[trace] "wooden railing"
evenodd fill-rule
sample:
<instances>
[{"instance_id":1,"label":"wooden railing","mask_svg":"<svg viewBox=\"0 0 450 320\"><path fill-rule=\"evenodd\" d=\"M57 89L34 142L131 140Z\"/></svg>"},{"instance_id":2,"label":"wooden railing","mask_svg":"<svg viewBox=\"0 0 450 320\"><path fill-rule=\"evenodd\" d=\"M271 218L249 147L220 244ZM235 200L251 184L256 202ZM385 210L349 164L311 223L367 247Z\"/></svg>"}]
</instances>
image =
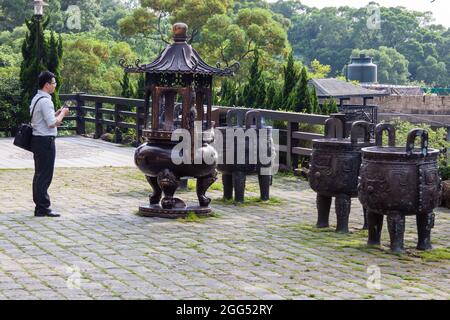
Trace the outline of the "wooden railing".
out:
<instances>
[{"instance_id":1,"label":"wooden railing","mask_svg":"<svg viewBox=\"0 0 450 320\"><path fill-rule=\"evenodd\" d=\"M72 130L81 135L86 133L86 122L90 122L95 124L94 138L99 138L105 131L105 126L109 126L113 127L116 134L116 142L121 142L122 137L118 129L123 128L130 128L135 129L136 133L135 140L139 141L142 134L144 117L143 112L144 104L144 100L115 97L91 95L80 93L72 94L60 94L61 101L71 101L75 102L75 106L69 107L70 111L75 111L75 115L64 118L68 121L75 121L76 125L63 127L59 130ZM133 122L124 122L125 117L133 118ZM105 104L113 105L113 108L106 108ZM104 115L110 115L112 119L105 119Z\"/></svg>"},{"instance_id":2,"label":"wooden railing","mask_svg":"<svg viewBox=\"0 0 450 320\"><path fill-rule=\"evenodd\" d=\"M116 97L90 95L82 93L76 93L72 94L61 94L59 98L63 101L71 101L76 103L69 108L73 115L65 118L65 120L74 121L75 125L62 127L60 130L71 130L76 132L76 134L86 134L86 122L90 122L95 124L94 137L99 138L105 131L105 126L111 126L117 133L119 128L134 128L136 131L135 141L140 141L144 127L144 100L140 99L131 99ZM301 124L318 125L324 125L325 120L329 117L322 115L316 115L258 109L265 121L281 121L286 123L286 129L280 129L280 138L279 152L285 155L281 164L285 165L287 169L297 168L300 156L311 156L311 149L300 145L302 141L310 141L313 139L323 138L322 134L300 131ZM218 106L213 106L214 112L219 119L224 119L226 112L233 108ZM124 122L123 117L133 118L133 122ZM113 108L105 108L105 104L113 105ZM116 142L120 142L120 135L116 135ZM113 119L105 119L104 115L108 115ZM219 121L219 125L224 125L223 121ZM251 109L238 108L242 110L249 110Z\"/></svg>"}]
</instances>

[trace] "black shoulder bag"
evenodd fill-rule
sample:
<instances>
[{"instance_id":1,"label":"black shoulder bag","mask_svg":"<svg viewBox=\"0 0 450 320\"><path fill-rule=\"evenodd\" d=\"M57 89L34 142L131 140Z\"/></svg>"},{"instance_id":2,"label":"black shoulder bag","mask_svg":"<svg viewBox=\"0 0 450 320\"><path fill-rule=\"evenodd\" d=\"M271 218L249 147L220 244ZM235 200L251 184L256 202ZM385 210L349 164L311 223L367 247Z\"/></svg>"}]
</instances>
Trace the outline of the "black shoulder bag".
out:
<instances>
[{"instance_id":1,"label":"black shoulder bag","mask_svg":"<svg viewBox=\"0 0 450 320\"><path fill-rule=\"evenodd\" d=\"M19 147L28 151L31 151L31 146L32 132L33 130L31 124L32 118L34 114L34 111L36 106L40 99L44 98L46 97L40 97L35 103L32 110L30 123L21 125L15 137L13 144L18 147Z\"/></svg>"}]
</instances>

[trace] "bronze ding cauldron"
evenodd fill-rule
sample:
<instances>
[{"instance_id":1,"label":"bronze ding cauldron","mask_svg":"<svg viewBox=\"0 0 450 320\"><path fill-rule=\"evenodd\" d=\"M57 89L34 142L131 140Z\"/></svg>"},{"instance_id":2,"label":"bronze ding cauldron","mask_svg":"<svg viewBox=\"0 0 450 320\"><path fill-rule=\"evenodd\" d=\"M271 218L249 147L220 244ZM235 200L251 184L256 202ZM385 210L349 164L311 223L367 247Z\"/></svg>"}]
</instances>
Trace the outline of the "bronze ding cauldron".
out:
<instances>
[{"instance_id":1,"label":"bronze ding cauldron","mask_svg":"<svg viewBox=\"0 0 450 320\"><path fill-rule=\"evenodd\" d=\"M223 161L219 162L218 166L218 170L222 172L222 177L224 189L224 199L232 199L234 190L236 202L244 202L246 175L257 174L260 190L260 198L264 201L269 200L269 194L272 177L270 170L275 152L273 148L272 131L271 127L262 126L261 116L259 111L255 110L245 112L245 128L243 125L243 111L239 110L229 110L227 113L227 126L215 128L222 134L223 142L222 154ZM260 157L260 151L267 157L266 161L262 161ZM234 126L232 120L235 115L237 124ZM233 139L232 143L228 144L227 139ZM261 150L262 146L266 150ZM249 139L245 139L246 135ZM267 172L263 170L267 168Z\"/></svg>"},{"instance_id":2,"label":"bronze ding cauldron","mask_svg":"<svg viewBox=\"0 0 450 320\"><path fill-rule=\"evenodd\" d=\"M313 148L308 177L310 186L317 194L316 202L318 213L317 228L325 228L329 226L329 216L332 198L335 197L335 208L337 220L336 232L343 233L348 233L348 223L351 206L351 198L358 195L357 190L358 178L361 161L361 148L373 145L374 141L370 139L370 131L372 124L364 121L357 121L352 124L350 138L344 138L342 120L335 118L328 118L325 124L325 139L313 139ZM358 139L357 134L362 128L364 139ZM365 213L363 229L367 227L367 221Z\"/></svg>"},{"instance_id":3,"label":"bronze ding cauldron","mask_svg":"<svg viewBox=\"0 0 450 320\"><path fill-rule=\"evenodd\" d=\"M438 172L437 162L439 150L428 148L428 132L421 129L414 129L409 132L407 139L406 147L395 147L395 128L389 124L381 124L376 127L376 146L362 149L362 163L358 191L359 199L368 212L369 235L368 240L368 245L379 245L384 215L386 215L390 237L390 247L393 252L400 253L404 251L404 245L405 215L416 215L418 234L418 240L417 249L422 250L432 249L430 237L431 231L434 225L434 216L433 211L439 204L441 188L441 182ZM382 146L382 134L386 129L389 133L389 146ZM416 137L421 137L421 148L414 148Z\"/></svg>"}]
</instances>

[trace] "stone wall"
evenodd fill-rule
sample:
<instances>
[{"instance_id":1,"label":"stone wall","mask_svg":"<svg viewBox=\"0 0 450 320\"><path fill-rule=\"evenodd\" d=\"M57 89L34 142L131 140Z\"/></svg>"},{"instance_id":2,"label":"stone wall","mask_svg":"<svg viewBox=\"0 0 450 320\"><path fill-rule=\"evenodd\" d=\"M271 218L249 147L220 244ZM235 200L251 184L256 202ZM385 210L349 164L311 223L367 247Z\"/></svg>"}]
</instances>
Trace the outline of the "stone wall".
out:
<instances>
[{"instance_id":1,"label":"stone wall","mask_svg":"<svg viewBox=\"0 0 450 320\"><path fill-rule=\"evenodd\" d=\"M384 97L378 97L372 100L368 100L367 104L374 105L379 105L378 113L395 113L414 114L443 115L450 115L450 96L386 96ZM345 104L355 104L362 105L364 99L360 98L353 98L350 100L345 102Z\"/></svg>"}]
</instances>

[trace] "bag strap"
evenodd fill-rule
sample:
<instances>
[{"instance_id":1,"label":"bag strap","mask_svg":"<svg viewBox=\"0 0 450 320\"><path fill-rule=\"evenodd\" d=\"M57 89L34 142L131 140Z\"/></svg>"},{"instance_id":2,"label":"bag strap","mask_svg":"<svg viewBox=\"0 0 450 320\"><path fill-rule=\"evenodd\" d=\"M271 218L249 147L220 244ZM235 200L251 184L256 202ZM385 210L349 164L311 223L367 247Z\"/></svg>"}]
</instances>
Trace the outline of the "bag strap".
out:
<instances>
[{"instance_id":1,"label":"bag strap","mask_svg":"<svg viewBox=\"0 0 450 320\"><path fill-rule=\"evenodd\" d=\"M38 98L33 107L31 114L31 120L29 121L33 121L32 120L34 113L35 108L37 104L41 99L46 98L45 96L42 96Z\"/></svg>"}]
</instances>

